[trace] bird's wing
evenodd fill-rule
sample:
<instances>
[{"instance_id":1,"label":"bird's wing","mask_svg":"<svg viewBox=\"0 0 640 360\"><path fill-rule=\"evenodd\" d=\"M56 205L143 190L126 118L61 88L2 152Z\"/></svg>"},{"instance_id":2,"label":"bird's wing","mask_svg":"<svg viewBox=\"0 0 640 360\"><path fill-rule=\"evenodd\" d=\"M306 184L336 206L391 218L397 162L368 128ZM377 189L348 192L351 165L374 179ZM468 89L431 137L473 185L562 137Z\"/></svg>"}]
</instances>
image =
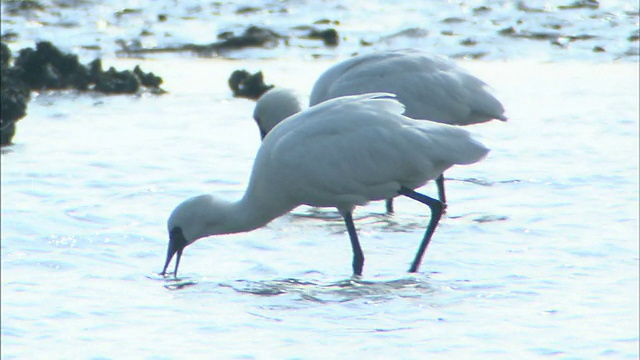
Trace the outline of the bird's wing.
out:
<instances>
[{"instance_id":1,"label":"bird's wing","mask_svg":"<svg viewBox=\"0 0 640 360\"><path fill-rule=\"evenodd\" d=\"M255 172L261 172L260 177L270 178L264 182L276 187L270 190L295 197L293 201L315 206L327 206L343 202L346 206L365 203L370 200L382 199L394 196L401 186L417 187L436 177L453 164L447 156L447 150L437 149L444 141L442 132L437 130L443 127L458 136L469 137L466 131L439 124L412 120L400 115L402 107L396 100L368 94L361 96L333 99L286 119L266 138L256 160Z\"/></svg>"},{"instance_id":2,"label":"bird's wing","mask_svg":"<svg viewBox=\"0 0 640 360\"><path fill-rule=\"evenodd\" d=\"M487 121L495 118L504 119L502 104L486 90L486 84L464 70L448 59L414 51L404 51L402 52L385 52L359 56L340 63L331 68L318 79L311 94L310 101L312 105L334 97L382 91L396 94L398 98L407 107L406 116L418 119L426 119L444 123L462 125Z\"/></svg>"}]
</instances>

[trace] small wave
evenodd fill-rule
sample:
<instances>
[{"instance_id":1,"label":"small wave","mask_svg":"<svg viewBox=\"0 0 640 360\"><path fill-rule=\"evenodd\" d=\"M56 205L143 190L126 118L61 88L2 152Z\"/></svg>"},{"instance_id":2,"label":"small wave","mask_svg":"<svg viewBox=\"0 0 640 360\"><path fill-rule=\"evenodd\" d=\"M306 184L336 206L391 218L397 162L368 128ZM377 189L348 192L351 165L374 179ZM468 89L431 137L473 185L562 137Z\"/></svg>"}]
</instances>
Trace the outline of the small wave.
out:
<instances>
[{"instance_id":1,"label":"small wave","mask_svg":"<svg viewBox=\"0 0 640 360\"><path fill-rule=\"evenodd\" d=\"M483 215L473 219L474 222L482 223L491 222L501 221L505 221L509 219L507 216L499 215Z\"/></svg>"},{"instance_id":2,"label":"small wave","mask_svg":"<svg viewBox=\"0 0 640 360\"><path fill-rule=\"evenodd\" d=\"M495 181L486 179L470 178L445 178L446 181L457 181L475 184L477 185L490 187L498 184L508 184L519 183L523 180L515 179L503 180Z\"/></svg>"},{"instance_id":3,"label":"small wave","mask_svg":"<svg viewBox=\"0 0 640 360\"><path fill-rule=\"evenodd\" d=\"M467 213L468 214L454 215L449 215L448 218L451 219L463 219L471 217L472 222L483 223L505 221L509 220L509 217L504 215L489 214Z\"/></svg>"}]
</instances>

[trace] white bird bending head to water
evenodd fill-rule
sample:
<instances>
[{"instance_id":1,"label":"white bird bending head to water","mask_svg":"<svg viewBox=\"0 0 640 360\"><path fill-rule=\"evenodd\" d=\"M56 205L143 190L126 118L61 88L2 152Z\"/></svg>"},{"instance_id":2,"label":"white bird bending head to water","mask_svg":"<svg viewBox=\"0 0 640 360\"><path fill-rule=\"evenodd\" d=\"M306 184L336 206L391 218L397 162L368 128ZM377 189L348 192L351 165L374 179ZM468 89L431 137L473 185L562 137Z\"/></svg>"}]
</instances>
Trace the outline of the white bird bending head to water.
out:
<instances>
[{"instance_id":1,"label":"white bird bending head to water","mask_svg":"<svg viewBox=\"0 0 640 360\"><path fill-rule=\"evenodd\" d=\"M410 269L411 273L417 271L424 253L441 215L443 207L441 202L418 193L414 189L439 176L443 171L456 164L471 164L484 158L489 150L471 137L468 132L458 127L412 119L401 115L405 107L390 94L378 93L336 98L310 108L288 118L275 127L265 138L257 154L246 192L240 200L233 202L222 201L206 194L188 199L175 208L168 221L169 243L166 261L162 272L164 276L174 255L177 253L175 274L184 248L200 238L216 235L250 231L259 228L300 205L337 208L345 220L353 251L353 273L361 276L364 260L352 217L354 207L373 201L404 195L426 204L431 208L432 216L425 235Z\"/></svg>"},{"instance_id":2,"label":"white bird bending head to water","mask_svg":"<svg viewBox=\"0 0 640 360\"><path fill-rule=\"evenodd\" d=\"M403 50L378 52L356 56L338 63L323 73L316 82L311 93L309 105L313 106L322 102L336 97L378 92L393 93L406 108L405 116L415 119L424 119L441 123L456 125L467 125L485 122L494 119L506 121L502 104L486 89L487 85L481 80L470 74L451 60L416 50L407 49ZM266 93L258 100L253 114L263 139L272 128L285 118L301 110L301 105L296 95L291 90L275 88ZM440 200L445 203L444 179L441 175L437 180ZM391 202L387 201L388 211L392 212Z\"/></svg>"}]
</instances>

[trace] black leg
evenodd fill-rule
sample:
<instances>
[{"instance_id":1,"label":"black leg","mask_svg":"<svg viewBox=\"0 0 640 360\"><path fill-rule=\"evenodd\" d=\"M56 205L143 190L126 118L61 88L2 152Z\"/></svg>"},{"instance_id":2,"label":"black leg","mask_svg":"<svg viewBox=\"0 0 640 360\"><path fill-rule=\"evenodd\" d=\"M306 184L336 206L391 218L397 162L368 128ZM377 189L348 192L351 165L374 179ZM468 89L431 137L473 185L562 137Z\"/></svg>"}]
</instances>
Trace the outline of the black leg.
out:
<instances>
[{"instance_id":1,"label":"black leg","mask_svg":"<svg viewBox=\"0 0 640 360\"><path fill-rule=\"evenodd\" d=\"M386 199L385 203L386 205L386 210L387 214L392 214L394 213L393 202L393 198L389 198L391 199Z\"/></svg>"},{"instance_id":2,"label":"black leg","mask_svg":"<svg viewBox=\"0 0 640 360\"><path fill-rule=\"evenodd\" d=\"M363 268L364 262L364 257L358 238L354 223L353 222L352 215L350 211L342 213L348 232L350 239L353 252L353 264L352 262L354 276L355 275L361 276Z\"/></svg>"},{"instance_id":3,"label":"black leg","mask_svg":"<svg viewBox=\"0 0 640 360\"><path fill-rule=\"evenodd\" d=\"M424 254L442 214L444 207L443 203L437 200L404 187L401 187L398 193L406 196L429 206L432 212L430 221L424 236L414 260L408 272L417 272Z\"/></svg>"},{"instance_id":4,"label":"black leg","mask_svg":"<svg viewBox=\"0 0 640 360\"><path fill-rule=\"evenodd\" d=\"M442 174L437 178L436 179L436 184L438 189L438 193L439 199L446 207L446 197L444 183L444 174Z\"/></svg>"}]
</instances>

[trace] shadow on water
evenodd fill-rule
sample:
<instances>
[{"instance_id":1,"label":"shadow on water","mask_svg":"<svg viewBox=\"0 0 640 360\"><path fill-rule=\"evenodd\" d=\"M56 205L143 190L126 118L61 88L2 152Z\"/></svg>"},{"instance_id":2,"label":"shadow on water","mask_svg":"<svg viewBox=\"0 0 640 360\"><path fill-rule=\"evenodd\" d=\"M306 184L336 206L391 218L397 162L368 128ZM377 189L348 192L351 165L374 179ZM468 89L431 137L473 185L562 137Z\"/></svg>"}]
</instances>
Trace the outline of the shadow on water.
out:
<instances>
[{"instance_id":1,"label":"shadow on water","mask_svg":"<svg viewBox=\"0 0 640 360\"><path fill-rule=\"evenodd\" d=\"M354 212L354 219L358 222L370 223L383 225L383 231L398 232L408 232L425 224L412 222L406 223L411 218L403 218L397 213L391 214L374 212L360 215ZM343 224L343 219L339 212L333 208L318 208L317 207L304 207L290 214L294 220L316 219L338 224ZM448 181L454 181L472 184L484 187L490 187L502 184L515 184L523 182L518 179L501 180L497 181L485 179L471 178L444 178ZM472 217L474 222L482 223L508 220L508 216L498 215L472 213L463 215L457 215L453 216L445 213L446 216L453 219Z\"/></svg>"},{"instance_id":2,"label":"shadow on water","mask_svg":"<svg viewBox=\"0 0 640 360\"><path fill-rule=\"evenodd\" d=\"M313 219L329 221L338 221L342 223L343 219L339 212L334 208L325 208L307 207L303 208L290 213L291 217L295 219Z\"/></svg>"},{"instance_id":3,"label":"shadow on water","mask_svg":"<svg viewBox=\"0 0 640 360\"><path fill-rule=\"evenodd\" d=\"M361 227L367 227L371 226L378 231L395 233L404 232L411 232L417 229L423 229L426 225L425 220L411 215L397 213L391 214L370 212L354 213L354 221ZM344 221L340 214L334 210L333 214L325 209L308 208L304 213L299 212L291 215L293 218L302 219L311 219L324 221L316 226L326 226L328 222L330 227L336 229L331 233L338 234L346 233L346 229L344 225Z\"/></svg>"},{"instance_id":4,"label":"shadow on water","mask_svg":"<svg viewBox=\"0 0 640 360\"><path fill-rule=\"evenodd\" d=\"M328 283L304 281L296 279L280 279L264 281L258 281L238 280L231 283L220 284L220 286L229 287L240 293L262 296L293 295L299 299L319 303L340 303L363 299L380 301L401 297L420 297L435 291L425 281L421 281L414 278L406 278L384 281L368 281L352 278Z\"/></svg>"},{"instance_id":5,"label":"shadow on water","mask_svg":"<svg viewBox=\"0 0 640 360\"><path fill-rule=\"evenodd\" d=\"M161 280L165 282L164 287L172 291L178 291L192 289L196 286L201 287L228 288L238 293L266 297L286 295L293 296L298 300L309 301L319 303L342 303L362 299L378 301L389 300L395 298L418 298L436 291L424 278L408 277L390 280L373 281L359 279L355 277L333 282L327 282L303 280L292 278L268 280L236 280L228 282L216 282L200 281L188 278L174 278L170 273L165 276L154 274L146 277L153 280Z\"/></svg>"},{"instance_id":6,"label":"shadow on water","mask_svg":"<svg viewBox=\"0 0 640 360\"><path fill-rule=\"evenodd\" d=\"M164 275L157 273L153 273L146 276L148 279L161 281L165 282L164 287L170 290L182 290L193 286L198 284L198 281L193 280L186 278L174 277L174 273L168 273Z\"/></svg>"},{"instance_id":7,"label":"shadow on water","mask_svg":"<svg viewBox=\"0 0 640 360\"><path fill-rule=\"evenodd\" d=\"M15 151L12 148L8 147L2 147L4 148L0 148L0 154L5 155L5 154L9 154Z\"/></svg>"},{"instance_id":8,"label":"shadow on water","mask_svg":"<svg viewBox=\"0 0 640 360\"><path fill-rule=\"evenodd\" d=\"M363 299L377 301L382 301L397 298L418 298L434 292L435 290L426 280L415 277L406 277L398 279L374 281L359 279L355 277L333 282L311 281L292 278L268 280L236 280L228 282L210 282L187 278L174 278L171 273L164 276L158 274L153 274L146 277L152 280L162 280L166 289L173 291L192 289L196 286L223 288L229 288L238 293L264 297L286 295L292 296L297 300L310 301L318 303L340 303Z\"/></svg>"},{"instance_id":9,"label":"shadow on water","mask_svg":"<svg viewBox=\"0 0 640 360\"><path fill-rule=\"evenodd\" d=\"M361 226L375 225L379 231L396 233L403 232L412 232L418 229L423 229L426 225L426 221L413 215L398 213L388 214L371 212L354 216L354 220ZM335 232L340 233L346 232L341 215L336 211L331 212L326 209L310 208L304 212L292 213L291 216L298 219L313 219L328 222L340 229ZM463 214L450 214L445 212L444 217L455 220L458 219L469 219L474 222L479 223L486 223L504 221L509 220L509 216L496 214L484 214L476 212L472 212ZM494 185L485 185L489 187ZM429 213L424 216L429 216Z\"/></svg>"}]
</instances>

